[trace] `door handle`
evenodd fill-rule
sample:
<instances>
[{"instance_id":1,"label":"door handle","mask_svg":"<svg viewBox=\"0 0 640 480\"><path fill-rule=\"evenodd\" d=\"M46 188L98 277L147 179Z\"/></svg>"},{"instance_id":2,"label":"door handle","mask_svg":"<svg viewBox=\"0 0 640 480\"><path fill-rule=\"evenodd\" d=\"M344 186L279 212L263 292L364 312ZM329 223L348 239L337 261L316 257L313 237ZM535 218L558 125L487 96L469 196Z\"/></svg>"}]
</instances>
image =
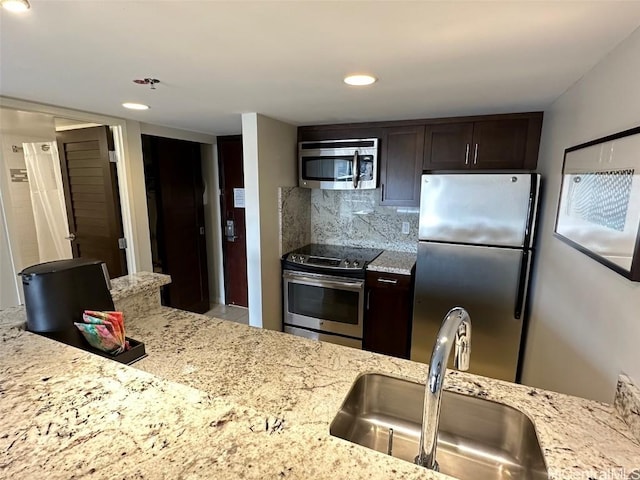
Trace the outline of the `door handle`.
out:
<instances>
[{"instance_id":1,"label":"door handle","mask_svg":"<svg viewBox=\"0 0 640 480\"><path fill-rule=\"evenodd\" d=\"M226 220L225 229L225 236L226 240L230 242L234 242L237 238L235 228L235 224L234 220Z\"/></svg>"},{"instance_id":2,"label":"door handle","mask_svg":"<svg viewBox=\"0 0 640 480\"><path fill-rule=\"evenodd\" d=\"M473 164L476 165L477 165L478 153L478 143L476 143L475 146L474 151L474 155Z\"/></svg>"},{"instance_id":3,"label":"door handle","mask_svg":"<svg viewBox=\"0 0 640 480\"><path fill-rule=\"evenodd\" d=\"M382 278L378 278L377 281L381 283L393 284L397 284L399 280L395 279L390 279Z\"/></svg>"},{"instance_id":4,"label":"door handle","mask_svg":"<svg viewBox=\"0 0 640 480\"><path fill-rule=\"evenodd\" d=\"M469 156L470 144L468 143L466 144L465 157L465 165L468 165L469 163Z\"/></svg>"},{"instance_id":5,"label":"door handle","mask_svg":"<svg viewBox=\"0 0 640 480\"><path fill-rule=\"evenodd\" d=\"M72 241L74 241L76 237L74 233L70 233L69 236L66 236L65 239Z\"/></svg>"},{"instance_id":6,"label":"door handle","mask_svg":"<svg viewBox=\"0 0 640 480\"><path fill-rule=\"evenodd\" d=\"M528 287L529 259L530 253L525 249L522 253L520 272L519 275L517 292L516 297L516 303L514 311L514 319L521 319L525 305Z\"/></svg>"},{"instance_id":7,"label":"door handle","mask_svg":"<svg viewBox=\"0 0 640 480\"><path fill-rule=\"evenodd\" d=\"M354 157L352 162L353 184L353 188L356 189L358 185L359 177L359 161L358 152L357 149L354 153Z\"/></svg>"}]
</instances>

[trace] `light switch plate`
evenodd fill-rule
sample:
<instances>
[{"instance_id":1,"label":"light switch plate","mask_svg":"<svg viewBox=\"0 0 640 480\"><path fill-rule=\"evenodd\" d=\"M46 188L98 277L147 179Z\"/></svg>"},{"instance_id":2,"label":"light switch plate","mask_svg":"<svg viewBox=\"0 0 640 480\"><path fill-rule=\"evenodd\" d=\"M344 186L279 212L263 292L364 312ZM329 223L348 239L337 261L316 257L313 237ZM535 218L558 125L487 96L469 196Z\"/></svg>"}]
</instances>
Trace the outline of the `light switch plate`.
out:
<instances>
[{"instance_id":1,"label":"light switch plate","mask_svg":"<svg viewBox=\"0 0 640 480\"><path fill-rule=\"evenodd\" d=\"M410 223L405 221L403 221L402 224L402 233L405 234L409 234L410 230Z\"/></svg>"}]
</instances>

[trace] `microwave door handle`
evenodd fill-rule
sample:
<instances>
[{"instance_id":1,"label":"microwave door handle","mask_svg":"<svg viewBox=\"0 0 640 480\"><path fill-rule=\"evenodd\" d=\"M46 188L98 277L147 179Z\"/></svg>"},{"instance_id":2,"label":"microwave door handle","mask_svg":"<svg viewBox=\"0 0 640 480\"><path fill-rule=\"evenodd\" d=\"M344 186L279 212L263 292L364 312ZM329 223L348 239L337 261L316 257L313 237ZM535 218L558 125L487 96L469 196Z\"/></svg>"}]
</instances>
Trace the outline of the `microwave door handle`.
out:
<instances>
[{"instance_id":1,"label":"microwave door handle","mask_svg":"<svg viewBox=\"0 0 640 480\"><path fill-rule=\"evenodd\" d=\"M352 165L353 181L353 187L355 190L358 186L359 174L359 161L358 152L357 149L354 153L353 161Z\"/></svg>"}]
</instances>

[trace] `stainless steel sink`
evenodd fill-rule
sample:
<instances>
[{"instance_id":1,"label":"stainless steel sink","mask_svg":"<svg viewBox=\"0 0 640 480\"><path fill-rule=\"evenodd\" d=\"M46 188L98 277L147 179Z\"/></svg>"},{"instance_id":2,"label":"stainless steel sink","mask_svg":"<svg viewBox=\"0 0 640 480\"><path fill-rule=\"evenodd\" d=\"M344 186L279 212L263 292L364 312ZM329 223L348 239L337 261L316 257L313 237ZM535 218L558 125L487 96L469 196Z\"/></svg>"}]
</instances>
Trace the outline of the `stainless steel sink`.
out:
<instances>
[{"instance_id":1,"label":"stainless steel sink","mask_svg":"<svg viewBox=\"0 0 640 480\"><path fill-rule=\"evenodd\" d=\"M548 475L533 423L527 416L515 409L504 404L451 392L443 391L436 458L442 473L464 480L491 480L506 479L537 480L548 479ZM357 378L330 427L330 434L383 453L389 453L395 457L412 462L418 453L425 385L380 374L364 374Z\"/></svg>"}]
</instances>

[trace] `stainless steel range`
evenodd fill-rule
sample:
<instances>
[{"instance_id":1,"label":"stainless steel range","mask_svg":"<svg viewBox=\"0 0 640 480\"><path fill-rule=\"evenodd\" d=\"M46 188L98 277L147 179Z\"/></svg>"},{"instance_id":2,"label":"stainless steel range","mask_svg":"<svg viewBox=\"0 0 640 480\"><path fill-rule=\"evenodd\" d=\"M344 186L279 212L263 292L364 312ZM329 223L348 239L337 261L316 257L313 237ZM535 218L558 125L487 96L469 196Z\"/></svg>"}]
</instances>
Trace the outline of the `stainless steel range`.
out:
<instances>
[{"instance_id":1,"label":"stainless steel range","mask_svg":"<svg viewBox=\"0 0 640 480\"><path fill-rule=\"evenodd\" d=\"M284 331L299 336L358 348L362 348L364 299L364 282L366 265L377 257L383 251L376 249L336 246L330 245L311 244L282 256L283 282Z\"/></svg>"}]
</instances>

